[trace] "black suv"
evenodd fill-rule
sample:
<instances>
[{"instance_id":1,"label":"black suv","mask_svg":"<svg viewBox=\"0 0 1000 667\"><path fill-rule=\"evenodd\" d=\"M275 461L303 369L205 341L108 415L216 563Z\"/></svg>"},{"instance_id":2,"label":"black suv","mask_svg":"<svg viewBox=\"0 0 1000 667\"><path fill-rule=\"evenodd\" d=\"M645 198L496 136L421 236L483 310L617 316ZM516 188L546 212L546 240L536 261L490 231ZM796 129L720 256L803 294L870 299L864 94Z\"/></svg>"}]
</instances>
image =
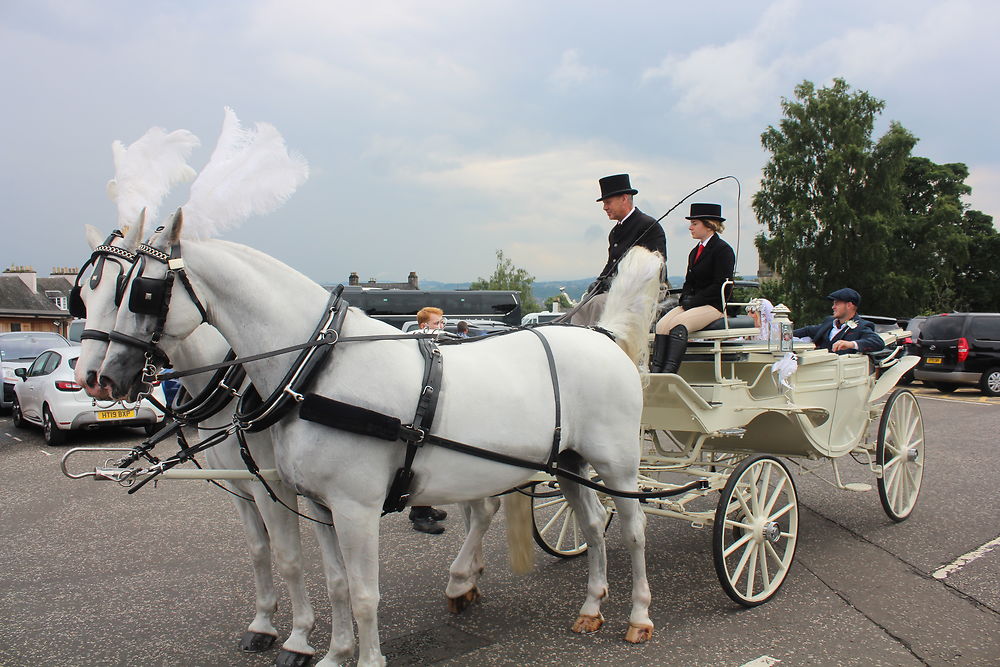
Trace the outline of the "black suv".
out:
<instances>
[{"instance_id":1,"label":"black suv","mask_svg":"<svg viewBox=\"0 0 1000 667\"><path fill-rule=\"evenodd\" d=\"M914 370L914 378L927 382L940 391L947 393L953 391L960 385L977 385L985 395L1000 396L1000 313L952 313L933 316L924 321L921 327L918 342L921 360Z\"/></svg>"}]
</instances>

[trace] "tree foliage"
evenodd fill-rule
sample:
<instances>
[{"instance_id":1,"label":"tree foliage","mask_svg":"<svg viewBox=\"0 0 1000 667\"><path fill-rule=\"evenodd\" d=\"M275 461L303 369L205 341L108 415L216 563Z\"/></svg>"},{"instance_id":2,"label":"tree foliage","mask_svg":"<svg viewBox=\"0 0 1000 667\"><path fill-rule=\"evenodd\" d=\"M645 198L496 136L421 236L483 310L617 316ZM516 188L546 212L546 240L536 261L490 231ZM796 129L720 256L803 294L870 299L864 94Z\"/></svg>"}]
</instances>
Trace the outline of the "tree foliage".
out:
<instances>
[{"instance_id":1,"label":"tree foliage","mask_svg":"<svg viewBox=\"0 0 1000 667\"><path fill-rule=\"evenodd\" d=\"M792 308L796 321L811 321L830 312L823 296L840 287L850 286L861 292L863 312L894 315L908 315L987 303L988 295L968 281L985 279L993 270L991 261L983 264L998 235L989 216L966 210L961 198L972 190L964 182L969 173L964 164L939 164L910 154L918 139L894 121L883 136L873 139L874 125L885 104L864 91L852 91L845 81L836 78L830 87L818 89L807 80L795 88L793 100L782 99L783 119L762 134L762 144L771 154L753 204L758 219L768 230L755 239L761 258L780 276L768 289Z\"/></svg>"},{"instance_id":2,"label":"tree foliage","mask_svg":"<svg viewBox=\"0 0 1000 667\"><path fill-rule=\"evenodd\" d=\"M535 278L524 269L515 267L510 259L504 256L503 250L497 249L496 254L497 263L493 273L487 278L481 277L471 283L470 289L479 290L515 290L520 292L520 299L523 313L537 312L541 308L532 293L532 288Z\"/></svg>"}]
</instances>

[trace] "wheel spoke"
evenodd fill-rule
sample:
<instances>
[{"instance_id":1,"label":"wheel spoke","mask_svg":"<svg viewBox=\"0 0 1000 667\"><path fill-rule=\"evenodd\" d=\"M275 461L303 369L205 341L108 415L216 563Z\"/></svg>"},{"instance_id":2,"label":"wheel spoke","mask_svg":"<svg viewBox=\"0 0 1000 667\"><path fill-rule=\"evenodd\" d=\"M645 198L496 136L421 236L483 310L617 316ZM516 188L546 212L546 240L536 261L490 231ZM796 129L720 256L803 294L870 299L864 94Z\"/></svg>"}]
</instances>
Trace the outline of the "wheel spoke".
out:
<instances>
[{"instance_id":1,"label":"wheel spoke","mask_svg":"<svg viewBox=\"0 0 1000 667\"><path fill-rule=\"evenodd\" d=\"M770 498L766 504L763 513L764 515L768 515L785 487L788 477L782 476L775 488Z\"/></svg>"},{"instance_id":2,"label":"wheel spoke","mask_svg":"<svg viewBox=\"0 0 1000 667\"><path fill-rule=\"evenodd\" d=\"M775 513L767 517L767 521L775 521L789 512L796 507L794 502L790 502Z\"/></svg>"},{"instance_id":3,"label":"wheel spoke","mask_svg":"<svg viewBox=\"0 0 1000 667\"><path fill-rule=\"evenodd\" d=\"M741 547L745 544L752 539L752 533L748 532L741 537L731 545L723 551L723 556L728 557L736 550Z\"/></svg>"},{"instance_id":4,"label":"wheel spoke","mask_svg":"<svg viewBox=\"0 0 1000 667\"><path fill-rule=\"evenodd\" d=\"M563 521L557 540L557 548L562 548L563 542L566 536L567 529L571 524L575 525L575 521L573 521L573 513L571 511L566 513L566 516Z\"/></svg>"},{"instance_id":5,"label":"wheel spoke","mask_svg":"<svg viewBox=\"0 0 1000 667\"><path fill-rule=\"evenodd\" d=\"M535 510L543 509L559 504L565 504L566 502L565 498L560 497L538 503L534 507Z\"/></svg>"},{"instance_id":6,"label":"wheel spoke","mask_svg":"<svg viewBox=\"0 0 1000 667\"><path fill-rule=\"evenodd\" d=\"M746 598L753 598L754 584L756 583L758 544L753 544L750 549L750 561L748 570L746 590Z\"/></svg>"},{"instance_id":7,"label":"wheel spoke","mask_svg":"<svg viewBox=\"0 0 1000 667\"><path fill-rule=\"evenodd\" d=\"M546 523L544 527L539 530L540 535L545 535L546 533L568 508L568 505L564 500L562 505L555 513Z\"/></svg>"},{"instance_id":8,"label":"wheel spoke","mask_svg":"<svg viewBox=\"0 0 1000 667\"><path fill-rule=\"evenodd\" d=\"M731 578L734 585L740 579L749 559L755 545L750 544L745 546L744 550L736 569Z\"/></svg>"},{"instance_id":9,"label":"wheel spoke","mask_svg":"<svg viewBox=\"0 0 1000 667\"><path fill-rule=\"evenodd\" d=\"M766 539L763 543L758 544L758 561L760 568L763 591L767 591L771 585L771 578L769 572L767 560L767 553L765 545L768 543Z\"/></svg>"}]
</instances>

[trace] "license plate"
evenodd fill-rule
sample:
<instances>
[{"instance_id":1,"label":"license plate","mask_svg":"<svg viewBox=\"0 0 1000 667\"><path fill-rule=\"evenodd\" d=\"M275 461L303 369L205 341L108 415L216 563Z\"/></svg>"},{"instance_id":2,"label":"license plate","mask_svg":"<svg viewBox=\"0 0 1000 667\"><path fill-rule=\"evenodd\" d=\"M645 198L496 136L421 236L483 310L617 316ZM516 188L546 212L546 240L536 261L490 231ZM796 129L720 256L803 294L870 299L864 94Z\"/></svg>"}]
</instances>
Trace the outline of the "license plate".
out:
<instances>
[{"instance_id":1,"label":"license plate","mask_svg":"<svg viewBox=\"0 0 1000 667\"><path fill-rule=\"evenodd\" d=\"M925 359L925 363L928 364L940 364L943 362L943 358L939 357L929 357Z\"/></svg>"},{"instance_id":2,"label":"license plate","mask_svg":"<svg viewBox=\"0 0 1000 667\"><path fill-rule=\"evenodd\" d=\"M106 420L121 419L134 418L136 415L136 409L129 410L113 410L101 411L97 413L98 420Z\"/></svg>"}]
</instances>

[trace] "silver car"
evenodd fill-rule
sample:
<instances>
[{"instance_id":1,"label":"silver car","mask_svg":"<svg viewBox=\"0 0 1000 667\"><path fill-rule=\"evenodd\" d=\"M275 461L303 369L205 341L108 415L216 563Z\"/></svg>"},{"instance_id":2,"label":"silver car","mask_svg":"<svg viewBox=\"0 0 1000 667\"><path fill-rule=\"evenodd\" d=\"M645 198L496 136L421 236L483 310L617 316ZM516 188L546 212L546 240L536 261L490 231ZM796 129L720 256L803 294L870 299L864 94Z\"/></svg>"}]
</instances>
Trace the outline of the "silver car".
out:
<instances>
[{"instance_id":1,"label":"silver car","mask_svg":"<svg viewBox=\"0 0 1000 667\"><path fill-rule=\"evenodd\" d=\"M14 386L14 398L12 412L14 425L20 429L30 424L41 425L47 445L56 445L65 442L69 431L114 426L143 426L149 436L159 429L165 415L146 399L133 403L118 401L99 401L88 396L74 378L74 370L80 354L80 347L54 348L41 353L28 368L18 368L16 373L19 380ZM162 389L156 385L152 396L163 405L164 399Z\"/></svg>"},{"instance_id":2,"label":"silver car","mask_svg":"<svg viewBox=\"0 0 1000 667\"><path fill-rule=\"evenodd\" d=\"M27 368L40 353L50 348L67 347L72 345L58 333L24 331L0 333L0 365L3 377L3 393L0 399L0 408L6 410L12 407L14 395L14 387L19 381L15 373L16 368Z\"/></svg>"}]
</instances>

